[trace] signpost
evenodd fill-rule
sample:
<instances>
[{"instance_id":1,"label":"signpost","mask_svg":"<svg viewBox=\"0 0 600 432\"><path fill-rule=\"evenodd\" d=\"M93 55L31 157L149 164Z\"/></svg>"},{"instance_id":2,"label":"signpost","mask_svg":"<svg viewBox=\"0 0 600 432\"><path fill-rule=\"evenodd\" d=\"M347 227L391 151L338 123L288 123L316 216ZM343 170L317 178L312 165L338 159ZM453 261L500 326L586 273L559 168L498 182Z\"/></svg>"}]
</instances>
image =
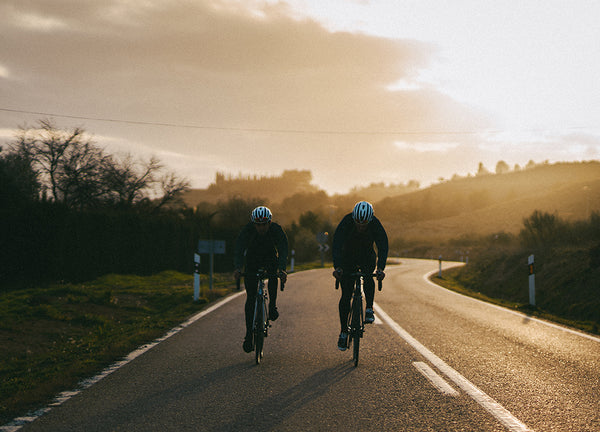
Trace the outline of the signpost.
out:
<instances>
[{"instance_id":1,"label":"signpost","mask_svg":"<svg viewBox=\"0 0 600 432\"><path fill-rule=\"evenodd\" d=\"M200 287L200 255L196 252L194 255L194 301L198 301L199 299Z\"/></svg>"},{"instance_id":2,"label":"signpost","mask_svg":"<svg viewBox=\"0 0 600 432\"><path fill-rule=\"evenodd\" d=\"M329 232L319 232L316 236L317 241L319 244L319 248L321 259L321 267L325 266L324 265L324 253L328 251L329 250L329 246L327 243L329 234L327 233Z\"/></svg>"},{"instance_id":3,"label":"signpost","mask_svg":"<svg viewBox=\"0 0 600 432\"><path fill-rule=\"evenodd\" d=\"M529 303L531 306L535 306L535 283L534 260L534 256L533 254L528 257L529 279Z\"/></svg>"},{"instance_id":4,"label":"signpost","mask_svg":"<svg viewBox=\"0 0 600 432\"><path fill-rule=\"evenodd\" d=\"M200 260L199 254L209 254L209 289L212 290L213 286L214 254L225 254L225 246L226 244L224 240L209 240L199 240L197 253L198 259L198 264ZM198 300L195 291L194 300Z\"/></svg>"},{"instance_id":5,"label":"signpost","mask_svg":"<svg viewBox=\"0 0 600 432\"><path fill-rule=\"evenodd\" d=\"M290 272L294 272L295 260L295 251L293 248L291 251L291 263Z\"/></svg>"}]
</instances>

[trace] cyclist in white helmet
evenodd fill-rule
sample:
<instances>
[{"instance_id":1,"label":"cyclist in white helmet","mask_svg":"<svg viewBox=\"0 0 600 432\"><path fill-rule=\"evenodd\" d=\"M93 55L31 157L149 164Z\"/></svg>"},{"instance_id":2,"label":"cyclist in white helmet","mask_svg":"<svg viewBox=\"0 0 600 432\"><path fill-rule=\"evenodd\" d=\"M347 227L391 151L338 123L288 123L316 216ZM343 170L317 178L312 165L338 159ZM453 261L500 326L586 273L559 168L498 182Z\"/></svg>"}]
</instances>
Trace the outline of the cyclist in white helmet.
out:
<instances>
[{"instance_id":1,"label":"cyclist in white helmet","mask_svg":"<svg viewBox=\"0 0 600 432\"><path fill-rule=\"evenodd\" d=\"M354 207L353 211L345 216L338 225L334 233L332 250L334 271L333 276L340 281L342 294L339 303L339 312L341 331L338 340L338 348L343 351L347 345L347 324L353 288L353 278L349 275L359 267L363 272L368 273L377 272L377 280L383 280L388 251L388 238L385 230L380 221L375 217L372 205L365 201L359 201ZM365 323L373 323L375 319L373 308L375 289L375 284L373 279L369 277L364 280L364 290L366 307L365 312ZM377 255L373 247L374 243L377 248Z\"/></svg>"},{"instance_id":2,"label":"cyclist in white helmet","mask_svg":"<svg viewBox=\"0 0 600 432\"><path fill-rule=\"evenodd\" d=\"M272 214L269 208L262 206L258 206L251 213L251 221L243 227L236 241L234 253L234 278L239 280L245 260L245 269L246 275L244 281L247 296L245 306L246 334L243 345L244 351L251 352L253 348L252 341L252 329L253 311L257 289L258 281L253 275L259 268L263 268L270 273L277 273L284 284L287 278L286 268L288 249L288 242L286 234L280 225L272 221ZM277 278L270 278L268 282L269 306L269 314L270 320L275 321L279 315L276 305L277 295Z\"/></svg>"}]
</instances>

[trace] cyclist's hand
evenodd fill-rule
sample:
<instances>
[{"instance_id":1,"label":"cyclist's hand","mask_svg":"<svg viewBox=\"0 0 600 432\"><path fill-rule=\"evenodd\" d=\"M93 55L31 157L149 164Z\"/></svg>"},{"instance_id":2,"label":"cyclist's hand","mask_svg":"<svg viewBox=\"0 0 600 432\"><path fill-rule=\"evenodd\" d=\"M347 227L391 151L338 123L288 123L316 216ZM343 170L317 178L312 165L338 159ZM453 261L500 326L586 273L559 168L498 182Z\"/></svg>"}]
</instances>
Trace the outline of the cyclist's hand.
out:
<instances>
[{"instance_id":1,"label":"cyclist's hand","mask_svg":"<svg viewBox=\"0 0 600 432\"><path fill-rule=\"evenodd\" d=\"M333 273L333 278L334 276L337 280L341 280L342 274L343 274L343 270L341 268L337 268Z\"/></svg>"},{"instance_id":2,"label":"cyclist's hand","mask_svg":"<svg viewBox=\"0 0 600 432\"><path fill-rule=\"evenodd\" d=\"M284 270L280 270L278 273L278 277L279 277L282 283L286 283L287 281L287 274Z\"/></svg>"},{"instance_id":3,"label":"cyclist's hand","mask_svg":"<svg viewBox=\"0 0 600 432\"><path fill-rule=\"evenodd\" d=\"M383 270L381 270L377 269L376 274L377 275L376 277L378 281L382 281L385 277L385 274Z\"/></svg>"},{"instance_id":4,"label":"cyclist's hand","mask_svg":"<svg viewBox=\"0 0 600 432\"><path fill-rule=\"evenodd\" d=\"M234 272L234 277L236 281L239 281L241 276L241 273L239 269L235 269Z\"/></svg>"}]
</instances>

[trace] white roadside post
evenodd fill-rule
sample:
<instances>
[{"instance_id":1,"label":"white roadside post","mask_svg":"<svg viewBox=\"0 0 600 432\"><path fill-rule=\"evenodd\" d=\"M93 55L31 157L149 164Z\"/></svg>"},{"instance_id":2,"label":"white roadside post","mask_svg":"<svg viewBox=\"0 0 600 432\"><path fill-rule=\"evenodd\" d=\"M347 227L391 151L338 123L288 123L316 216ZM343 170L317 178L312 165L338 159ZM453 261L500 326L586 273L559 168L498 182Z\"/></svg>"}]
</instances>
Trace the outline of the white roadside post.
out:
<instances>
[{"instance_id":1,"label":"white roadside post","mask_svg":"<svg viewBox=\"0 0 600 432\"><path fill-rule=\"evenodd\" d=\"M531 306L535 306L535 283L534 260L534 256L533 254L528 257L529 279L529 303Z\"/></svg>"},{"instance_id":2,"label":"white roadside post","mask_svg":"<svg viewBox=\"0 0 600 432\"><path fill-rule=\"evenodd\" d=\"M290 272L294 273L295 257L295 251L293 248L291 251L291 263Z\"/></svg>"},{"instance_id":3,"label":"white roadside post","mask_svg":"<svg viewBox=\"0 0 600 432\"><path fill-rule=\"evenodd\" d=\"M198 301L199 299L200 287L200 256L197 252L194 255L194 298L193 296L194 301Z\"/></svg>"},{"instance_id":4,"label":"white roadside post","mask_svg":"<svg viewBox=\"0 0 600 432\"><path fill-rule=\"evenodd\" d=\"M438 277L441 278L442 276L442 255L439 255L439 259L438 257L439 263L439 268Z\"/></svg>"}]
</instances>

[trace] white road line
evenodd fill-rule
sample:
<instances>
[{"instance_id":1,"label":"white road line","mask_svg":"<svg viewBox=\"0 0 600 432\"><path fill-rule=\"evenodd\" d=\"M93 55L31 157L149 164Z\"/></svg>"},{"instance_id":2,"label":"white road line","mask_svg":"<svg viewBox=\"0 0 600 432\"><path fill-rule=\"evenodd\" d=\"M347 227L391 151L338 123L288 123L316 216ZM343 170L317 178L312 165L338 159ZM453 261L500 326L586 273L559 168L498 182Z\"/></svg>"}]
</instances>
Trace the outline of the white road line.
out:
<instances>
[{"instance_id":1,"label":"white road line","mask_svg":"<svg viewBox=\"0 0 600 432\"><path fill-rule=\"evenodd\" d=\"M413 366L426 378L428 379L435 388L443 394L456 397L460 393L451 386L427 364L423 362L413 362Z\"/></svg>"},{"instance_id":2,"label":"white road line","mask_svg":"<svg viewBox=\"0 0 600 432\"><path fill-rule=\"evenodd\" d=\"M81 382L78 389L70 391L65 391L56 396L54 400L46 407L38 410L27 416L17 418L5 425L0 427L0 432L13 432L21 429L24 425L32 422L46 413L53 407L61 405L72 397L76 395L122 367L160 343L165 340L174 335L216 309L245 293L243 289L242 291L224 298L213 305L196 314L185 322L172 329L163 336L148 344L144 345L136 350L127 355L124 359L117 362L105 369L97 375Z\"/></svg>"},{"instance_id":3,"label":"white road line","mask_svg":"<svg viewBox=\"0 0 600 432\"><path fill-rule=\"evenodd\" d=\"M470 396L512 432L534 432L515 417L497 402L465 378L459 373L448 365L436 355L414 338L384 312L378 305L374 304L379 316L401 337L447 377Z\"/></svg>"}]
</instances>

